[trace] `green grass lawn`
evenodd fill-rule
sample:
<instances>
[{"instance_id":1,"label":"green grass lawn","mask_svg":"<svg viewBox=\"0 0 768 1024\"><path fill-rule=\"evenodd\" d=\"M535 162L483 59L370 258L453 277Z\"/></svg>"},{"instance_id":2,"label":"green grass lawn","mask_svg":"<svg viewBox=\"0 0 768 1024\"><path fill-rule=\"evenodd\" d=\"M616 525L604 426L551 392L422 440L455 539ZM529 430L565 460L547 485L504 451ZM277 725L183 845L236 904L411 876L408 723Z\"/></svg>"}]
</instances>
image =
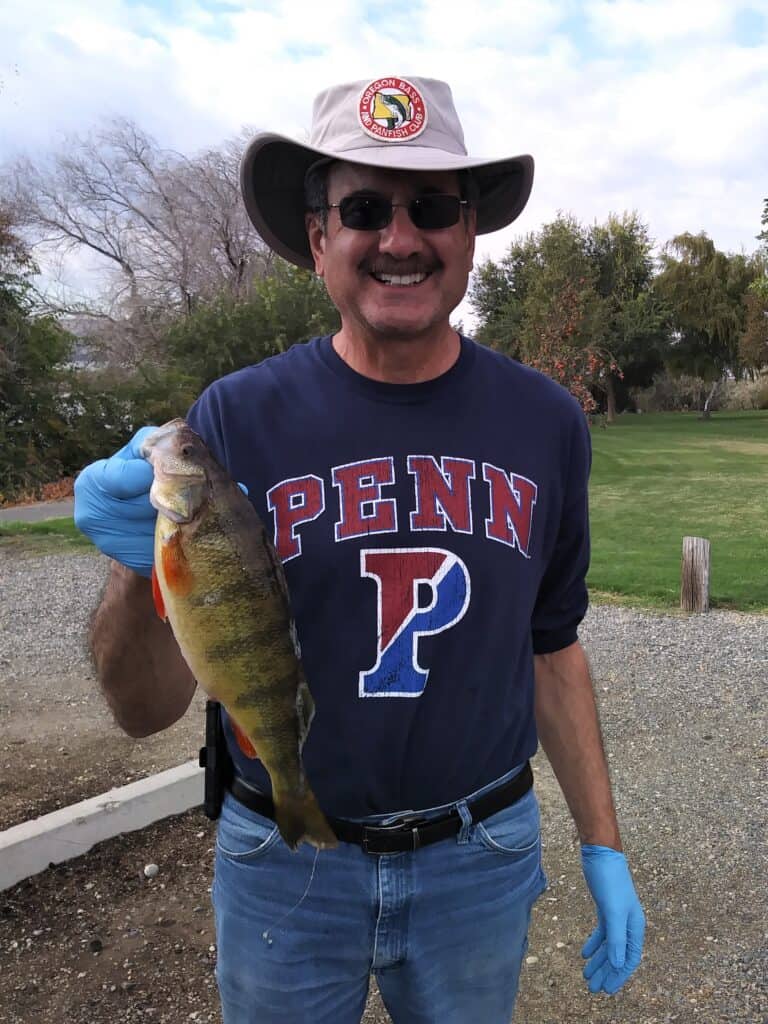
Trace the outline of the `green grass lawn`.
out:
<instances>
[{"instance_id":1,"label":"green grass lawn","mask_svg":"<svg viewBox=\"0 0 768 1024\"><path fill-rule=\"evenodd\" d=\"M63 517L32 523L26 523L14 521L0 522L0 546L8 545L17 548L30 551L43 551L69 549L76 550L93 549L90 542L75 526L71 517Z\"/></svg>"},{"instance_id":2,"label":"green grass lawn","mask_svg":"<svg viewBox=\"0 0 768 1024\"><path fill-rule=\"evenodd\" d=\"M594 458L590 490L593 551L589 585L597 600L613 597L632 603L679 607L680 567L683 535L706 537L711 543L710 595L712 606L757 611L768 611L768 411L715 413L709 421L700 420L697 414L624 415L606 429L592 428Z\"/></svg>"},{"instance_id":3,"label":"green grass lawn","mask_svg":"<svg viewBox=\"0 0 768 1024\"><path fill-rule=\"evenodd\" d=\"M680 567L683 535L708 537L712 545L710 592L712 606L768 612L768 411L764 412L717 413L708 421L701 421L696 414L625 415L605 430L595 426L592 432L594 457L590 491L593 552L589 583L593 599L667 608L679 607ZM31 524L0 523L0 543L36 550L89 548L90 544L75 528L71 518Z\"/></svg>"}]
</instances>

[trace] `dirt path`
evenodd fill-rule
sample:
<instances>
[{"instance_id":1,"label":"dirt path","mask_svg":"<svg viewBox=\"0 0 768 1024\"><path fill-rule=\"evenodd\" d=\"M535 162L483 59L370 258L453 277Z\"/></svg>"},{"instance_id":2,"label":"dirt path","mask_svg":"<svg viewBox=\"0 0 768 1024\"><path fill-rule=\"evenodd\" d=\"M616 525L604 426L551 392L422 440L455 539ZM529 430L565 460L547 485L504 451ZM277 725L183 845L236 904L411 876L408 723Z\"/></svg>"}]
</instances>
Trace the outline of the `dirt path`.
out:
<instances>
[{"instance_id":1,"label":"dirt path","mask_svg":"<svg viewBox=\"0 0 768 1024\"><path fill-rule=\"evenodd\" d=\"M0 509L0 522L37 522L52 518L71 516L73 511L74 499L69 498L61 501L36 503L23 506L4 507Z\"/></svg>"}]
</instances>

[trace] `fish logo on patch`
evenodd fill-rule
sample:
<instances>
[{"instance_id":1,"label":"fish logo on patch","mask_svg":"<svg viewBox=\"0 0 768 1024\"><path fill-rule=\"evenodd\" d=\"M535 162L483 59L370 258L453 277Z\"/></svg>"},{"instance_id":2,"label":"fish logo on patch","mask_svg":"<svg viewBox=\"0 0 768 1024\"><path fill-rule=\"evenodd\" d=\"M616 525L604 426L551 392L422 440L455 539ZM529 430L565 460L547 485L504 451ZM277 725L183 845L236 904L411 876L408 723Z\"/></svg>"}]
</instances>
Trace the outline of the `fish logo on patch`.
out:
<instances>
[{"instance_id":1,"label":"fish logo on patch","mask_svg":"<svg viewBox=\"0 0 768 1024\"><path fill-rule=\"evenodd\" d=\"M370 136L381 141L402 142L415 138L425 129L427 121L427 111L422 95L416 87L408 80L397 78L381 78L369 83L360 95L358 114L361 127Z\"/></svg>"}]
</instances>

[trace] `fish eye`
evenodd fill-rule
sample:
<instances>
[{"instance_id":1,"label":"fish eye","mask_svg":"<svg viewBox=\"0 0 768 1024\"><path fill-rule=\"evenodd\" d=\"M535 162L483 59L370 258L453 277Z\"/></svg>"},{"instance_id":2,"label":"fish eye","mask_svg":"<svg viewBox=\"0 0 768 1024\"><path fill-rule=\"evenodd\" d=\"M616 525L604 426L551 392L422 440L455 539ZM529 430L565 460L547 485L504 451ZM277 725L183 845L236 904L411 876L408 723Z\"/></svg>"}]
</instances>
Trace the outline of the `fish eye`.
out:
<instances>
[{"instance_id":1,"label":"fish eye","mask_svg":"<svg viewBox=\"0 0 768 1024\"><path fill-rule=\"evenodd\" d=\"M188 444L183 445L181 449L181 453L186 457L188 457L194 454L194 446L190 443L186 443Z\"/></svg>"}]
</instances>

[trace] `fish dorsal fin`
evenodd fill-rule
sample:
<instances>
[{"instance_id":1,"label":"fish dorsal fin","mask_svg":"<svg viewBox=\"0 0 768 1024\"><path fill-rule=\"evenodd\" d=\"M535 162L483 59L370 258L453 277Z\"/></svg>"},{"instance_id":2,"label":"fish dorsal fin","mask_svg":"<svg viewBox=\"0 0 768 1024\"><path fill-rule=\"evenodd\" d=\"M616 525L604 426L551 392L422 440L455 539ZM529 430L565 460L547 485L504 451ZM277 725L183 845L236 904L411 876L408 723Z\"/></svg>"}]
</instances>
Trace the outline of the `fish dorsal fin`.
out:
<instances>
[{"instance_id":1,"label":"fish dorsal fin","mask_svg":"<svg viewBox=\"0 0 768 1024\"><path fill-rule=\"evenodd\" d=\"M159 617L164 621L167 621L167 615L156 569L153 564L151 575L152 594L155 608Z\"/></svg>"},{"instance_id":2,"label":"fish dorsal fin","mask_svg":"<svg viewBox=\"0 0 768 1024\"><path fill-rule=\"evenodd\" d=\"M315 704L306 681L302 680L297 687L296 704L298 714L299 728L299 751L301 751L306 740L315 711Z\"/></svg>"}]
</instances>

